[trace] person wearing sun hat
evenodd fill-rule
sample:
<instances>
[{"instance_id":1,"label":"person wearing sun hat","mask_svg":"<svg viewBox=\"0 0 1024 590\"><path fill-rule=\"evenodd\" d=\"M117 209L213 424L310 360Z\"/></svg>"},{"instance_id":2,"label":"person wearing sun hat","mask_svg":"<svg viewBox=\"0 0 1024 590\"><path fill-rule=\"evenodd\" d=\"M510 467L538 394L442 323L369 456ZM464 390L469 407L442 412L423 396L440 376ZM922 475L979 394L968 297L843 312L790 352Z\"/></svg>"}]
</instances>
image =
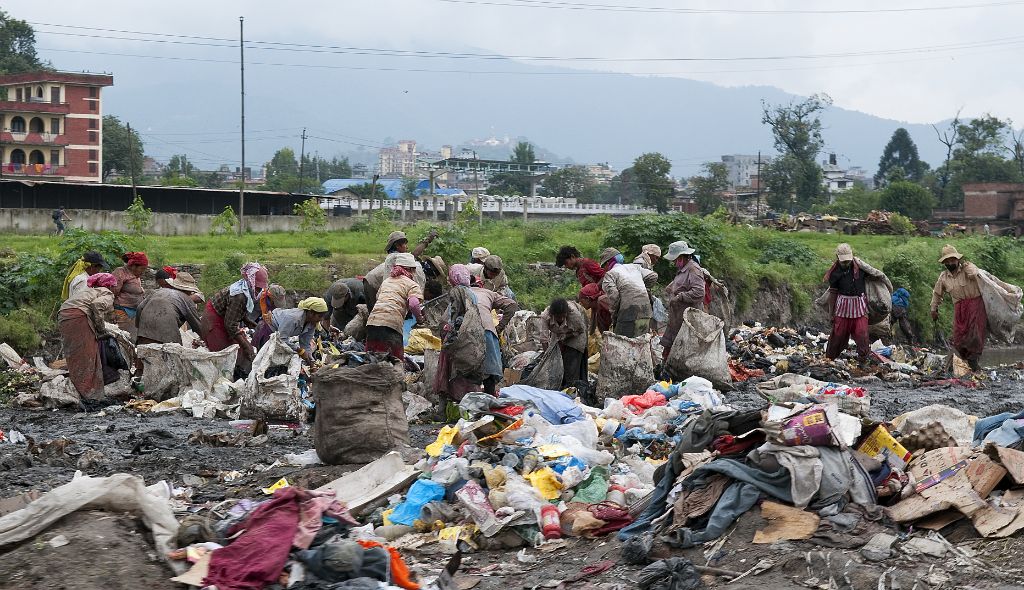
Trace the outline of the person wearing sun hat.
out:
<instances>
[{"instance_id":1,"label":"person wearing sun hat","mask_svg":"<svg viewBox=\"0 0 1024 590\"><path fill-rule=\"evenodd\" d=\"M662 255L662 249L656 244L647 244L642 246L641 253L633 260L633 264L639 265L649 270L653 270L655 265Z\"/></svg>"},{"instance_id":2,"label":"person wearing sun hat","mask_svg":"<svg viewBox=\"0 0 1024 590\"><path fill-rule=\"evenodd\" d=\"M987 328L987 314L979 281L979 270L973 263L966 261L954 246L946 244L942 249L939 261L945 268L939 276L933 290L930 309L932 320L938 322L938 310L947 293L954 303L953 337L952 342L954 350L974 370L980 370L979 361L984 348Z\"/></svg>"},{"instance_id":3,"label":"person wearing sun hat","mask_svg":"<svg viewBox=\"0 0 1024 590\"><path fill-rule=\"evenodd\" d=\"M275 308L271 313L270 328L277 333L281 341L290 347L306 362L312 362L311 352L312 348L312 342L317 327L326 315L328 310L327 302L323 298L317 297L309 297L299 302L297 308ZM296 336L299 343L295 344L290 340Z\"/></svg>"},{"instance_id":4,"label":"person wearing sun hat","mask_svg":"<svg viewBox=\"0 0 1024 590\"><path fill-rule=\"evenodd\" d=\"M410 312L420 324L424 321L420 305L424 298L423 289L413 278L418 265L414 256L409 253L398 253L395 258L389 277L384 280L379 289L376 300L366 322L366 352L385 353L398 360L404 360L403 323Z\"/></svg>"},{"instance_id":5,"label":"person wearing sun hat","mask_svg":"<svg viewBox=\"0 0 1024 590\"><path fill-rule=\"evenodd\" d=\"M599 263L605 271L600 287L607 297L612 318L611 329L618 335L633 338L638 337L649 331L653 311L649 289L657 282L658 274L637 264L621 264L622 255L616 248L606 248L600 256Z\"/></svg>"},{"instance_id":6,"label":"person wearing sun hat","mask_svg":"<svg viewBox=\"0 0 1024 590\"><path fill-rule=\"evenodd\" d=\"M191 296L200 292L195 280L189 272L177 272L175 277L166 279L167 287L154 290L147 295L139 305L136 320L138 333L137 338L137 345L173 343L182 344L180 327L187 323L191 329L198 334L201 330L201 320Z\"/></svg>"},{"instance_id":7,"label":"person wearing sun hat","mask_svg":"<svg viewBox=\"0 0 1024 590\"><path fill-rule=\"evenodd\" d=\"M664 296L668 304L668 323L661 340L664 351L663 358L667 359L677 335L682 325L685 310L692 307L702 309L705 296L705 279L703 271L697 262L693 259L695 251L686 241L679 241L671 243L664 259L676 267L676 275L665 290Z\"/></svg>"},{"instance_id":8,"label":"person wearing sun hat","mask_svg":"<svg viewBox=\"0 0 1024 590\"><path fill-rule=\"evenodd\" d=\"M826 349L826 358L835 359L846 349L851 338L855 341L859 358L862 364L867 362L870 354L866 278L871 277L884 281L891 294L892 286L885 274L855 256L850 244L842 243L836 247L836 259L824 276L824 280L829 285L827 306L832 318L832 328Z\"/></svg>"}]
</instances>

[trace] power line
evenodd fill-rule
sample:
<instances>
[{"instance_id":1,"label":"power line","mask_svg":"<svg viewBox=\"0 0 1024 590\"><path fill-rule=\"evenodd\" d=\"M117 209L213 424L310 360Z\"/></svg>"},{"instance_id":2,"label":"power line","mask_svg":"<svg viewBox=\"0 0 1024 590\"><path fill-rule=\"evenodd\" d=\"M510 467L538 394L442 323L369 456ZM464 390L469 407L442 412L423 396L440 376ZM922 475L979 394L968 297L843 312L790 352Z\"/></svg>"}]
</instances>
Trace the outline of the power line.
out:
<instances>
[{"instance_id":1,"label":"power line","mask_svg":"<svg viewBox=\"0 0 1024 590\"><path fill-rule=\"evenodd\" d=\"M463 60L470 59L506 61L510 60L533 61L614 63L621 62L646 63L766 61L833 59L940 52L1018 44L1024 41L1024 36L1013 36L985 40L889 49L811 54L796 54L708 57L681 56L669 57L620 57L529 55L449 52L439 51L399 51L387 49L308 45L272 42L276 45L288 45L288 47L268 47L252 46L259 41L246 42L250 49L304 53L334 54L388 57L447 59ZM97 39L192 45L235 49L234 45L133 37L114 37L82 33L72 33L40 30L36 33ZM137 32L142 35L153 35L153 33Z\"/></svg>"},{"instance_id":2,"label":"power line","mask_svg":"<svg viewBox=\"0 0 1024 590\"><path fill-rule=\"evenodd\" d=\"M920 7L903 7L868 9L775 9L690 8L583 3L554 0L436 0L445 3L469 5L523 8L534 8L581 11L668 14L719 14L742 15L838 15L861 14L911 13L964 10L984 8L992 8L1023 5L1024 1L1017 0L1011 1Z\"/></svg>"}]
</instances>

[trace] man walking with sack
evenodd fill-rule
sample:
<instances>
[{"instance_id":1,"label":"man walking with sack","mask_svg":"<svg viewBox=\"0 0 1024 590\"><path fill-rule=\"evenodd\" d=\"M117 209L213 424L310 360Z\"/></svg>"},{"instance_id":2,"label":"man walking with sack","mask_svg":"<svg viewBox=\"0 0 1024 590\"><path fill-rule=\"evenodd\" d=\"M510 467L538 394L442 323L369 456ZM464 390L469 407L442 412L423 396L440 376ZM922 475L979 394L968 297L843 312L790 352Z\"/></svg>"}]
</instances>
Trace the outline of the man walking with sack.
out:
<instances>
[{"instance_id":1,"label":"man walking with sack","mask_svg":"<svg viewBox=\"0 0 1024 590\"><path fill-rule=\"evenodd\" d=\"M972 263L963 260L963 256L952 245L944 245L939 261L945 268L940 274L933 290L931 305L931 316L933 321L938 321L938 310L947 292L954 302L954 326L952 344L956 353L975 371L980 369L979 361L984 348L988 321L986 309L981 291L979 269Z\"/></svg>"},{"instance_id":2,"label":"man walking with sack","mask_svg":"<svg viewBox=\"0 0 1024 590\"><path fill-rule=\"evenodd\" d=\"M836 260L823 278L829 284L827 308L832 318L832 330L829 337L826 350L826 357L831 360L838 358L846 349L851 338L855 341L861 365L868 361L870 350L868 324L868 307L866 285L866 277L870 276L885 281L891 291L891 285L883 273L854 256L852 248L849 244L843 243L836 247Z\"/></svg>"}]
</instances>

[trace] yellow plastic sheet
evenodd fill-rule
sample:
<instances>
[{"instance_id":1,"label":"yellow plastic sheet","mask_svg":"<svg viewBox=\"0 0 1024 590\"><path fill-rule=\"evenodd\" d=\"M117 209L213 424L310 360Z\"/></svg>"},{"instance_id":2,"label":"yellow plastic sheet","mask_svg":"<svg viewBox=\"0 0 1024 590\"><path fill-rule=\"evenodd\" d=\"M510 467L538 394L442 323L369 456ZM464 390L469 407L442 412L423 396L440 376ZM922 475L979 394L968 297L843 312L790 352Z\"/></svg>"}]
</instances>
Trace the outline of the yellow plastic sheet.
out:
<instances>
[{"instance_id":1,"label":"yellow plastic sheet","mask_svg":"<svg viewBox=\"0 0 1024 590\"><path fill-rule=\"evenodd\" d=\"M438 457L443 451L444 446L448 445L452 445L455 438L459 433L459 428L445 425L440 431L435 441L425 447L426 452L433 457Z\"/></svg>"},{"instance_id":2,"label":"yellow plastic sheet","mask_svg":"<svg viewBox=\"0 0 1024 590\"><path fill-rule=\"evenodd\" d=\"M524 477L530 481L530 482L540 493L545 500L552 500L560 497L561 483L554 471L547 466L542 469L534 471Z\"/></svg>"},{"instance_id":3,"label":"yellow plastic sheet","mask_svg":"<svg viewBox=\"0 0 1024 590\"><path fill-rule=\"evenodd\" d=\"M424 328L418 328L411 331L408 345L405 346L405 353L415 355L423 354L426 349L441 350L441 341L430 329Z\"/></svg>"},{"instance_id":4,"label":"yellow plastic sheet","mask_svg":"<svg viewBox=\"0 0 1024 590\"><path fill-rule=\"evenodd\" d=\"M559 445L550 444L546 445L542 445L537 448L539 454L546 458L556 458L570 455L570 452L565 448Z\"/></svg>"},{"instance_id":5,"label":"yellow plastic sheet","mask_svg":"<svg viewBox=\"0 0 1024 590\"><path fill-rule=\"evenodd\" d=\"M282 478L267 488L263 488L262 492L267 495L272 495L277 490L282 488L289 487L290 485L286 478Z\"/></svg>"}]
</instances>

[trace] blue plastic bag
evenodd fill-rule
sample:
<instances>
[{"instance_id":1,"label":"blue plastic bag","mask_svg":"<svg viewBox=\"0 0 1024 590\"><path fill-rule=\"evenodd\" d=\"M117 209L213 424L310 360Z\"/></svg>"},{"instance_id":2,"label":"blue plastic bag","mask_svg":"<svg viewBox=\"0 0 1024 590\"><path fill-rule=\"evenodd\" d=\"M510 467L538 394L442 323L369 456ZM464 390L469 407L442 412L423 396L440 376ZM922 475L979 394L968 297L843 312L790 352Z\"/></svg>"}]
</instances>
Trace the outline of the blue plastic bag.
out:
<instances>
[{"instance_id":1,"label":"blue plastic bag","mask_svg":"<svg viewBox=\"0 0 1024 590\"><path fill-rule=\"evenodd\" d=\"M397 505L394 511L389 517L392 523L409 526L413 526L415 520L419 518L423 507L430 502L443 499L445 495L445 486L430 480L419 479L411 487L405 501Z\"/></svg>"}]
</instances>

